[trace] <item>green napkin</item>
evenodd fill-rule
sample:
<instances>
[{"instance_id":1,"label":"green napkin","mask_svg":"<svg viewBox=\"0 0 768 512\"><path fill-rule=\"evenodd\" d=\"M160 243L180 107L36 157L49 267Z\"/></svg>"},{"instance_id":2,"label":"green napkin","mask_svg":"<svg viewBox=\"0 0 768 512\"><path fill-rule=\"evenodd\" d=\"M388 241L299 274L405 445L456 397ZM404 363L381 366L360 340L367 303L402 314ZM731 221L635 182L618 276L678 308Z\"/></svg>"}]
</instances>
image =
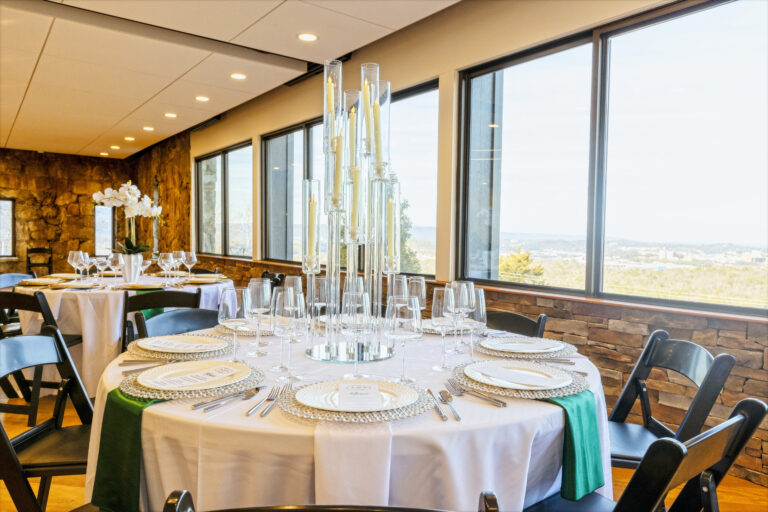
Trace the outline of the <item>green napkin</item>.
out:
<instances>
[{"instance_id":1,"label":"green napkin","mask_svg":"<svg viewBox=\"0 0 768 512\"><path fill-rule=\"evenodd\" d=\"M151 309L140 310L144 316L146 321L147 320L164 312L164 308L155 308ZM138 295L148 293L152 293L163 289L159 288L157 289L141 290L137 290L136 293Z\"/></svg>"},{"instance_id":2,"label":"green napkin","mask_svg":"<svg viewBox=\"0 0 768 512\"><path fill-rule=\"evenodd\" d=\"M135 512L139 511L141 452L141 416L144 408L160 400L137 399L125 395L117 388L108 393L103 417L98 458L92 498L92 503L102 509L114 512Z\"/></svg>"},{"instance_id":3,"label":"green napkin","mask_svg":"<svg viewBox=\"0 0 768 512\"><path fill-rule=\"evenodd\" d=\"M580 393L564 397L545 399L549 402L561 406L565 412L565 432L563 458L563 469L561 491L561 496L566 499L575 501L603 486L604 482L601 453L600 439L594 395L591 391L586 390Z\"/></svg>"}]
</instances>

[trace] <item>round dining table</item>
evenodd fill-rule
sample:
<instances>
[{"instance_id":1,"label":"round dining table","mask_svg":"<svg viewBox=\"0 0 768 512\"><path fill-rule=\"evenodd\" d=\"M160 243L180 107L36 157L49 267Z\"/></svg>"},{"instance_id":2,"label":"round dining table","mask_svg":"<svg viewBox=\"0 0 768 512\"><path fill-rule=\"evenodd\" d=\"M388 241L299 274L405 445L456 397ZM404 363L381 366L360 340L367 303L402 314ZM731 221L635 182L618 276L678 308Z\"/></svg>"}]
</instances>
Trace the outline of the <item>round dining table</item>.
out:
<instances>
[{"instance_id":1,"label":"round dining table","mask_svg":"<svg viewBox=\"0 0 768 512\"><path fill-rule=\"evenodd\" d=\"M37 291L42 291L48 303L60 331L64 334L82 334L82 343L70 348L71 355L89 395L95 397L100 377L109 363L121 353L121 333L124 292L128 291L131 296L137 291L118 288L123 284L122 278L103 278L103 285L93 289L55 289L42 287L20 286L14 287L17 292L32 294ZM199 287L202 291L200 308L217 310L222 289L234 287L232 280L224 280L210 285L184 285L174 288L182 291L195 292ZM23 333L39 333L43 317L39 313L20 311L19 318ZM167 282L165 278L153 276L143 276L139 282L143 284L155 284L160 288ZM57 377L55 370L46 368L44 379L53 379Z\"/></svg>"},{"instance_id":2,"label":"round dining table","mask_svg":"<svg viewBox=\"0 0 768 512\"><path fill-rule=\"evenodd\" d=\"M190 490L199 511L252 506L311 504L342 504L407 506L463 511L475 510L480 491L495 491L502 510L517 511L560 491L566 414L561 407L545 401L507 398L508 407L500 408L470 396L454 397L453 403L462 419L442 421L434 409L414 417L386 423L354 424L301 420L276 407L265 417L245 413L275 385L279 374L270 370L281 358L278 338L270 336L267 356L247 359L247 363L265 372L267 385L256 398L246 401L238 399L209 413L191 409L199 399L185 398L156 403L144 409L141 421L141 510L160 510L165 499L174 489ZM439 392L450 374L431 369L441 360L441 337L425 334L423 339L407 342L406 369L417 385ZM575 353L571 358L575 365L561 367L585 373L595 400L604 483L596 492L612 498L610 455L605 399L598 370L586 357ZM86 482L86 501L92 497L102 422L107 394L120 385L126 366L118 366L125 353L107 367L99 382L90 442ZM350 364L320 362L304 357L304 343L289 344L294 372L304 378L293 387L341 377L351 372ZM400 375L402 349L398 347L394 358L360 365L361 371L376 379L393 379ZM255 338L239 336L241 358ZM449 363L458 364L469 360L467 353L451 356ZM492 359L475 351L475 360ZM200 332L218 334L213 329Z\"/></svg>"}]
</instances>

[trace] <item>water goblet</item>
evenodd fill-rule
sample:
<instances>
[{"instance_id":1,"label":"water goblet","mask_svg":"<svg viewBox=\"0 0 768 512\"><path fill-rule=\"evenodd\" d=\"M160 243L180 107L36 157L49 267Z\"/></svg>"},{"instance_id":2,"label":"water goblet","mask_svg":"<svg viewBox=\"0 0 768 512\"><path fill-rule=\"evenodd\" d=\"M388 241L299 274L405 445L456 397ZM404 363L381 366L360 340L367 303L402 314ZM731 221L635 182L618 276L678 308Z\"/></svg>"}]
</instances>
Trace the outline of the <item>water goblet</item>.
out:
<instances>
[{"instance_id":1,"label":"water goblet","mask_svg":"<svg viewBox=\"0 0 768 512\"><path fill-rule=\"evenodd\" d=\"M124 263L123 255L120 253L111 253L107 260L109 268L112 272L116 272L121 270Z\"/></svg>"},{"instance_id":2,"label":"water goblet","mask_svg":"<svg viewBox=\"0 0 768 512\"><path fill-rule=\"evenodd\" d=\"M89 270L92 266L92 262L90 257L87 252L81 252L81 256L79 262L82 269L82 276L84 281L87 282L89 278Z\"/></svg>"},{"instance_id":3,"label":"water goblet","mask_svg":"<svg viewBox=\"0 0 768 512\"><path fill-rule=\"evenodd\" d=\"M360 337L368 335L372 332L372 322L370 306L370 297L365 292L348 292L343 295L341 313L341 330L342 334L348 341L350 338L353 349L354 365L352 375L345 375L345 378L355 378L353 379L365 378L366 376L359 373L358 369L358 365L361 355L361 348Z\"/></svg>"},{"instance_id":4,"label":"water goblet","mask_svg":"<svg viewBox=\"0 0 768 512\"><path fill-rule=\"evenodd\" d=\"M169 273L173 265L173 255L170 253L160 253L157 263L163 271L165 279L164 284L166 287L169 283L170 275Z\"/></svg>"},{"instance_id":5,"label":"water goblet","mask_svg":"<svg viewBox=\"0 0 768 512\"><path fill-rule=\"evenodd\" d=\"M455 353L461 353L460 344L463 344L464 332L464 328L466 324L465 319L474 308L474 301L475 297L474 290L474 283L470 281L453 281L448 283L447 287L453 290L454 300L454 304L456 312L456 327L460 338L455 334L455 338L456 342L454 350Z\"/></svg>"},{"instance_id":6,"label":"water goblet","mask_svg":"<svg viewBox=\"0 0 768 512\"><path fill-rule=\"evenodd\" d=\"M69 251L68 257L67 261L69 265L73 267L78 276L78 280L80 277L80 272L78 262L81 257L81 251Z\"/></svg>"},{"instance_id":7,"label":"water goblet","mask_svg":"<svg viewBox=\"0 0 768 512\"><path fill-rule=\"evenodd\" d=\"M153 261L150 259L144 259L146 260L142 260L141 269L140 275L144 276L145 274L147 269L152 265Z\"/></svg>"},{"instance_id":8,"label":"water goblet","mask_svg":"<svg viewBox=\"0 0 768 512\"><path fill-rule=\"evenodd\" d=\"M245 293L243 288L226 288L222 292L218 309L218 317L219 323L231 329L232 333L233 346L232 361L236 362L240 362L239 355L239 347L237 337L239 329L247 323L244 312L244 307L243 300Z\"/></svg>"},{"instance_id":9,"label":"water goblet","mask_svg":"<svg viewBox=\"0 0 768 512\"><path fill-rule=\"evenodd\" d=\"M182 262L188 270L188 278L191 277L191 270L193 266L197 263L196 252L187 251Z\"/></svg>"},{"instance_id":10,"label":"water goblet","mask_svg":"<svg viewBox=\"0 0 768 512\"><path fill-rule=\"evenodd\" d=\"M450 371L451 367L447 363L447 359L446 334L447 330L454 326L455 320L455 314L453 296L453 290L446 288L437 288L433 291L432 308L432 316L431 321L432 327L440 333L442 341L442 364L431 368L437 372Z\"/></svg>"},{"instance_id":11,"label":"water goblet","mask_svg":"<svg viewBox=\"0 0 768 512\"><path fill-rule=\"evenodd\" d=\"M392 296L388 298L386 313L383 325L383 331L385 336L395 341L400 343L402 351L402 367L401 376L396 382L406 384L415 382L415 380L406 376L405 361L406 363L406 341L418 338L422 335L421 314L417 298L413 297Z\"/></svg>"},{"instance_id":12,"label":"water goblet","mask_svg":"<svg viewBox=\"0 0 768 512\"><path fill-rule=\"evenodd\" d=\"M264 318L271 324L269 315L272 296L271 280L263 278L252 278L248 285L248 292L250 296L250 307L248 311L249 318L256 318L257 341L254 343L249 343L247 357L259 357L267 355L267 352L258 348L268 345L261 338L261 331Z\"/></svg>"},{"instance_id":13,"label":"water goblet","mask_svg":"<svg viewBox=\"0 0 768 512\"><path fill-rule=\"evenodd\" d=\"M104 257L98 257L93 259L93 262L96 268L99 279L99 285L103 284L104 279L103 271L107 268L107 259Z\"/></svg>"},{"instance_id":14,"label":"water goblet","mask_svg":"<svg viewBox=\"0 0 768 512\"><path fill-rule=\"evenodd\" d=\"M387 281L387 297L397 296L398 297L408 297L408 289L407 276L398 274L388 274Z\"/></svg>"},{"instance_id":15,"label":"water goblet","mask_svg":"<svg viewBox=\"0 0 768 512\"><path fill-rule=\"evenodd\" d=\"M172 251L173 261L173 272L174 270L173 278L177 281L181 280L178 274L178 270L185 258L185 251Z\"/></svg>"}]
</instances>

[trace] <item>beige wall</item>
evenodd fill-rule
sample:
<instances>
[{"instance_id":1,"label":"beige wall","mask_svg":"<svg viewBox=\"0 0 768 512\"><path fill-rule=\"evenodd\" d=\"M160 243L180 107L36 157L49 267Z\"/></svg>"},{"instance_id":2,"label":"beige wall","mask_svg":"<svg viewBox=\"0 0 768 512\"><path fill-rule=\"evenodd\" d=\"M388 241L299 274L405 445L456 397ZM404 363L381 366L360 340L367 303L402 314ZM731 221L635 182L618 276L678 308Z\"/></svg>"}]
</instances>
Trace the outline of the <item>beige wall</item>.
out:
<instances>
[{"instance_id":1,"label":"beige wall","mask_svg":"<svg viewBox=\"0 0 768 512\"><path fill-rule=\"evenodd\" d=\"M458 74L462 69L615 20L669 2L656 0L464 0L464 1L359 50L344 65L344 88L359 88L361 62L378 62L381 67L381 78L391 81L393 92L438 77L440 101L438 152L437 254L444 255L436 261L436 278L442 280L453 279L455 210ZM322 107L322 74L290 87L280 87L226 113L220 122L191 134L191 170L195 157L249 139L253 142L255 203L260 196L260 137L265 134L320 115ZM254 209L254 259L261 258L260 229L261 207ZM191 234L194 244L194 225Z\"/></svg>"}]
</instances>

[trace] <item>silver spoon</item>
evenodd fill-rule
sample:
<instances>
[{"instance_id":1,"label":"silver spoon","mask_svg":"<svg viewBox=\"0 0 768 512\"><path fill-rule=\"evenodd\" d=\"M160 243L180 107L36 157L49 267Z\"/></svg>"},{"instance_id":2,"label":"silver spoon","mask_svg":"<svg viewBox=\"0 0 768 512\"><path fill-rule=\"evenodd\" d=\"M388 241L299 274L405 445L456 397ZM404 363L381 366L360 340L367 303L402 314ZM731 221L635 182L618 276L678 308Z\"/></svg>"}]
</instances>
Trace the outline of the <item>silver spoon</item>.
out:
<instances>
[{"instance_id":1,"label":"silver spoon","mask_svg":"<svg viewBox=\"0 0 768 512\"><path fill-rule=\"evenodd\" d=\"M439 393L440 398L443 403L447 405L447 406L451 411L453 415L457 421L462 421L460 416L451 403L453 399L450 393L445 390L441 390Z\"/></svg>"}]
</instances>

